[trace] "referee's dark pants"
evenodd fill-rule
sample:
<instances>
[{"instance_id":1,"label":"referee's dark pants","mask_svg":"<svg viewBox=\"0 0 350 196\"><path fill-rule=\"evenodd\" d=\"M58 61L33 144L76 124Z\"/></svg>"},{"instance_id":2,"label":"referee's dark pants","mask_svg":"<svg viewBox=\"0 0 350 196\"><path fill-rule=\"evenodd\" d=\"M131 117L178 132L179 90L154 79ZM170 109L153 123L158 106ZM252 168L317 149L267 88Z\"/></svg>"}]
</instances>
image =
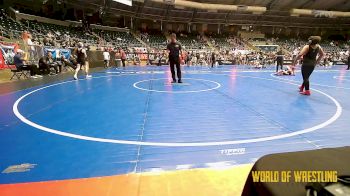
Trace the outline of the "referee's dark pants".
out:
<instances>
[{"instance_id":1,"label":"referee's dark pants","mask_svg":"<svg viewBox=\"0 0 350 196\"><path fill-rule=\"evenodd\" d=\"M175 67L176 65L176 69L178 80L181 80L181 70L180 63L179 59L175 59L171 58L169 59L171 71L173 81L176 81L175 72Z\"/></svg>"},{"instance_id":2,"label":"referee's dark pants","mask_svg":"<svg viewBox=\"0 0 350 196\"><path fill-rule=\"evenodd\" d=\"M278 72L279 65L281 68L282 71L283 69L283 61L285 60L281 59L278 58L277 61L276 72Z\"/></svg>"}]
</instances>

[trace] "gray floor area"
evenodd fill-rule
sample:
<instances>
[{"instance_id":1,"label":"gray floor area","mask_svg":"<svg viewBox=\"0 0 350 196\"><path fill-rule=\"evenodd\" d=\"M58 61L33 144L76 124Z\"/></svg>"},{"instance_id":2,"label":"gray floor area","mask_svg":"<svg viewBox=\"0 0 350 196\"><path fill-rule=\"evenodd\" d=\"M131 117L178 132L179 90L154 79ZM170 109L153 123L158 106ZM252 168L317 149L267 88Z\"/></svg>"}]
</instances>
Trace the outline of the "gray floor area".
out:
<instances>
[{"instance_id":1,"label":"gray floor area","mask_svg":"<svg viewBox=\"0 0 350 196\"><path fill-rule=\"evenodd\" d=\"M22 79L20 80L14 79L10 81L9 79L7 80L9 81L0 83L0 95L6 94L17 91L37 86L53 83L70 79L73 79L73 74L74 74L71 70L67 72L58 74L59 75L51 76L45 76L42 78L34 79L28 78L30 79ZM104 68L98 67L100 68L90 68L90 73L102 71ZM1 76L4 77L9 77L10 79L10 76ZM80 75L82 74L84 73L80 73Z\"/></svg>"}]
</instances>

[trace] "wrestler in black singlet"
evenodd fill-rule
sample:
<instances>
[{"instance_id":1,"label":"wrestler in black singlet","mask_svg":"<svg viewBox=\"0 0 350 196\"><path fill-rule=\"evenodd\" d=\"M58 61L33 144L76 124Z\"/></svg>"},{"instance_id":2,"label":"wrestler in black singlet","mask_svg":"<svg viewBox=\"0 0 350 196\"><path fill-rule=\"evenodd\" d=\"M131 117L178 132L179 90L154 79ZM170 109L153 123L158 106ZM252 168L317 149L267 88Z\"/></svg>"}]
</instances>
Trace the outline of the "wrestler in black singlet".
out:
<instances>
[{"instance_id":1,"label":"wrestler in black singlet","mask_svg":"<svg viewBox=\"0 0 350 196\"><path fill-rule=\"evenodd\" d=\"M314 71L316 64L316 58L319 52L319 47L317 44L316 48L312 48L310 44L309 47L308 52L304 55L301 69L303 80L303 85L305 88L305 90L309 90L310 83L309 82L309 78L313 71Z\"/></svg>"},{"instance_id":2,"label":"wrestler in black singlet","mask_svg":"<svg viewBox=\"0 0 350 196\"><path fill-rule=\"evenodd\" d=\"M83 53L83 49L77 49L77 60L76 58L78 64L79 63L81 65L85 65L86 57L84 51Z\"/></svg>"}]
</instances>

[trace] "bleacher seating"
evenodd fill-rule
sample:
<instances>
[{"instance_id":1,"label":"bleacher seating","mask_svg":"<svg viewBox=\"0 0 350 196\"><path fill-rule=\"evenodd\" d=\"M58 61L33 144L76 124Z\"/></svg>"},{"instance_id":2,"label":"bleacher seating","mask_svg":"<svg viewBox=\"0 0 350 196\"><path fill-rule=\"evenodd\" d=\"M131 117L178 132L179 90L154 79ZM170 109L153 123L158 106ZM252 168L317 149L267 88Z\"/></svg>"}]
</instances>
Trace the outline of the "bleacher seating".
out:
<instances>
[{"instance_id":1,"label":"bleacher seating","mask_svg":"<svg viewBox=\"0 0 350 196\"><path fill-rule=\"evenodd\" d=\"M228 48L230 47L230 43L227 41L227 37L221 36L210 36L209 40L212 44L214 46L220 48Z\"/></svg>"},{"instance_id":2,"label":"bleacher seating","mask_svg":"<svg viewBox=\"0 0 350 196\"><path fill-rule=\"evenodd\" d=\"M343 46L342 44L336 45L332 42L326 41L324 42L323 42L320 44L324 50L324 51L329 52L339 52L343 50L344 50Z\"/></svg>"},{"instance_id":3,"label":"bleacher seating","mask_svg":"<svg viewBox=\"0 0 350 196\"><path fill-rule=\"evenodd\" d=\"M207 48L208 46L206 42L197 35L191 34L186 35L181 33L182 34L177 34L177 40L181 43L184 48L192 50L195 49L200 49Z\"/></svg>"},{"instance_id":4,"label":"bleacher seating","mask_svg":"<svg viewBox=\"0 0 350 196\"><path fill-rule=\"evenodd\" d=\"M94 29L94 32L104 39L107 43L111 43L111 44L119 46L125 49L129 47L143 47L142 43L139 42L131 33L127 32L110 31L106 30L102 30Z\"/></svg>"},{"instance_id":5,"label":"bleacher seating","mask_svg":"<svg viewBox=\"0 0 350 196\"><path fill-rule=\"evenodd\" d=\"M296 49L300 48L301 47L305 44L305 41L303 41L295 39L280 39L274 40L276 39L270 39L269 41L273 44L278 45L284 49L290 52L292 52Z\"/></svg>"},{"instance_id":6,"label":"bleacher seating","mask_svg":"<svg viewBox=\"0 0 350 196\"><path fill-rule=\"evenodd\" d=\"M15 21L9 18L1 11L0 18L0 26L2 33L3 31L3 36L6 37L11 38L9 37L16 38L20 38L21 34L25 29L26 31L26 27Z\"/></svg>"},{"instance_id":7,"label":"bleacher seating","mask_svg":"<svg viewBox=\"0 0 350 196\"><path fill-rule=\"evenodd\" d=\"M30 32L35 35L37 33L39 34L35 36L41 37L46 36L50 31L55 36L58 41L59 41L65 37L62 35L69 35L69 37L82 41L87 44L96 44L97 42L97 37L94 36L86 32L82 32L81 28L76 28L64 26L57 25L53 24L43 23L37 21L33 21L27 20L28 21L23 21L31 28Z\"/></svg>"},{"instance_id":8,"label":"bleacher seating","mask_svg":"<svg viewBox=\"0 0 350 196\"><path fill-rule=\"evenodd\" d=\"M164 35L160 33L161 34L149 34L148 39L148 44L149 44L151 48L165 48L166 46L167 41L165 36Z\"/></svg>"},{"instance_id":9,"label":"bleacher seating","mask_svg":"<svg viewBox=\"0 0 350 196\"><path fill-rule=\"evenodd\" d=\"M61 47L75 47L76 43L80 41L89 46L106 46L121 47L127 51L133 51L133 47L145 47L132 33L126 31L114 31L114 29L104 28L110 30L91 29L93 30L84 30L80 27L72 27L59 23L52 24L43 22L39 22L35 20L22 20L18 22L10 18L2 11L0 11L0 26L1 36L17 39L21 39L22 32L26 30L32 34L32 40L34 44ZM214 46L220 54L219 56L225 56L228 51L241 50L250 50L249 45L254 45L258 44L265 45L277 45L290 52L290 53L308 43L306 39L284 38L250 38L244 40L236 36L225 34L217 34L213 33L209 35L204 36L193 33L193 34L183 32L177 34L177 39L182 45L185 50L193 52L208 53L212 52ZM157 50L165 48L167 42L166 37L162 32L154 30L148 31L140 34L140 38L153 49ZM327 53L337 53L346 50L345 43L326 40L322 40L321 45ZM260 49L265 53L273 53L278 49L274 48L271 50ZM266 47L269 49L272 47Z\"/></svg>"},{"instance_id":10,"label":"bleacher seating","mask_svg":"<svg viewBox=\"0 0 350 196\"><path fill-rule=\"evenodd\" d=\"M295 49L303 47L306 43L307 45L307 40L297 39L278 39L274 41L274 44L281 46L288 51L292 52ZM344 45L339 43L338 46L331 42L333 41L323 40L320 44L322 48L323 48L325 52L339 52L343 50L344 50L343 46ZM275 39L270 39L273 40Z\"/></svg>"},{"instance_id":11,"label":"bleacher seating","mask_svg":"<svg viewBox=\"0 0 350 196\"><path fill-rule=\"evenodd\" d=\"M207 35L208 39L208 43L209 41L212 45L214 47L220 50L229 50L233 49L238 50L248 50L249 48L244 42L244 41L237 37L232 35L219 34L210 34L212 35Z\"/></svg>"}]
</instances>

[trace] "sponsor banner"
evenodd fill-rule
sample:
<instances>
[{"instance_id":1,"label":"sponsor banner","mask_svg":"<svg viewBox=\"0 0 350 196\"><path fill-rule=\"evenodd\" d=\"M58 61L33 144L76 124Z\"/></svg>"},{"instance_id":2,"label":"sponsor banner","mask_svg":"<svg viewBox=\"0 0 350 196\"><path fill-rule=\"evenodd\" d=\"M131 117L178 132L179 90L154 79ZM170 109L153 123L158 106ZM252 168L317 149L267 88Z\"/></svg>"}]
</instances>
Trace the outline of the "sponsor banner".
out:
<instances>
[{"instance_id":1,"label":"sponsor banner","mask_svg":"<svg viewBox=\"0 0 350 196\"><path fill-rule=\"evenodd\" d=\"M8 43L0 42L0 69L4 69L9 67L9 65L13 65L13 58L18 48L18 45L13 43Z\"/></svg>"},{"instance_id":2,"label":"sponsor banner","mask_svg":"<svg viewBox=\"0 0 350 196\"><path fill-rule=\"evenodd\" d=\"M58 59L62 57L60 56L64 56L66 59L70 59L69 58L71 54L71 50L69 49L65 49L49 48L44 48L44 55L46 56L48 52L51 52L54 59Z\"/></svg>"},{"instance_id":3,"label":"sponsor banner","mask_svg":"<svg viewBox=\"0 0 350 196\"><path fill-rule=\"evenodd\" d=\"M0 53L0 70L5 68L5 62L1 51Z\"/></svg>"}]
</instances>

